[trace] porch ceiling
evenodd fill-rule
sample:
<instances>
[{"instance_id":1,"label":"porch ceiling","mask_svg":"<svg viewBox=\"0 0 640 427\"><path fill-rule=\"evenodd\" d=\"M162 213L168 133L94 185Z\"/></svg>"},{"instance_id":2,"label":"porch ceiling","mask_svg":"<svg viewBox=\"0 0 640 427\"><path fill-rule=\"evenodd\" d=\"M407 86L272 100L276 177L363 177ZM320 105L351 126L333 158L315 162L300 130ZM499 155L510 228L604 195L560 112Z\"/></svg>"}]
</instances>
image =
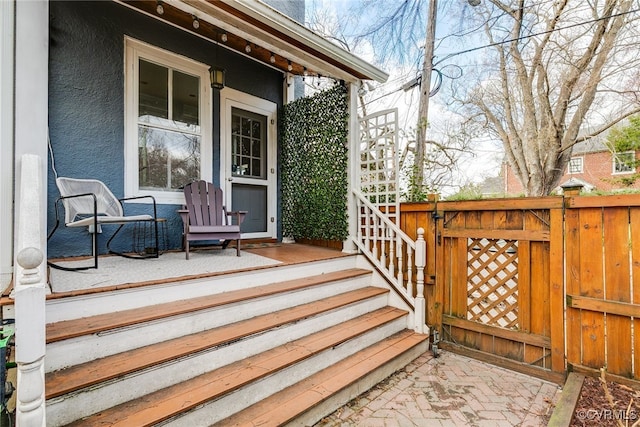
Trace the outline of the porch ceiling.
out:
<instances>
[{"instance_id":1,"label":"porch ceiling","mask_svg":"<svg viewBox=\"0 0 640 427\"><path fill-rule=\"evenodd\" d=\"M220 45L226 48L280 70L284 73L298 75L321 76L330 77L347 81L366 80L386 81L388 74L363 60L330 42L291 19L259 1L215 0L139 0L127 1L115 0L118 2L155 18L169 23ZM158 4L162 5L163 13L159 14L157 10ZM194 29L194 18L198 19L199 27ZM248 42L252 48L250 52L244 51ZM222 34L226 34L226 41L222 40ZM271 60L272 53L275 61Z\"/></svg>"}]
</instances>

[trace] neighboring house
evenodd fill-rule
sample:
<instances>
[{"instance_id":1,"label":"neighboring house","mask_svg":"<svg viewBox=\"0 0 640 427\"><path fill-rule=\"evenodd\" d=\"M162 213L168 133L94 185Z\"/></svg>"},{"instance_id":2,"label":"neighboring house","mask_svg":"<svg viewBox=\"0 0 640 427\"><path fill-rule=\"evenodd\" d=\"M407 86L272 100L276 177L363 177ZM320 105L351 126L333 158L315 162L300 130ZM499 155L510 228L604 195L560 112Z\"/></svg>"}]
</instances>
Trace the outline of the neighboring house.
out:
<instances>
[{"instance_id":1,"label":"neighboring house","mask_svg":"<svg viewBox=\"0 0 640 427\"><path fill-rule=\"evenodd\" d=\"M579 184L583 186L583 191L619 191L631 189L640 189L640 181L627 185L625 180L637 173L636 169L625 160L638 158L638 152L612 153L605 143L606 136L602 135L577 144L573 148L572 156L561 179L556 192L561 192L561 188L566 184ZM524 193L523 187L513 172L510 166L505 162L503 166L504 184L505 194L520 194Z\"/></svg>"},{"instance_id":2,"label":"neighboring house","mask_svg":"<svg viewBox=\"0 0 640 427\"><path fill-rule=\"evenodd\" d=\"M41 245L46 248L46 232L52 228L54 214L53 205L59 194L55 184L56 175L78 178L94 178L105 182L117 197L153 195L158 203L158 216L168 218L169 246L179 247L182 227L176 212L183 202L181 187L192 179L205 179L223 187L228 207L250 210L242 238L281 239L278 160L279 140L278 116L283 105L295 98L293 76L322 76L345 82L354 97L362 80L386 81L386 73L313 33L288 16L259 1L150 1L133 2L113 1L0 2L2 29L0 89L2 97L0 114L1 152L0 232L1 290L9 284L17 250L12 244L15 219L30 213L21 211L19 200L13 200L20 190L20 159L23 154L37 154L43 160L41 182L45 190L41 205L47 209L46 223L40 224ZM86 237L61 230L49 244L47 257L87 254ZM260 127L252 146L260 147L243 157L231 145L235 124L240 123ZM304 15L304 1L270 1L300 21ZM215 66L227 71L224 89L211 89L209 70ZM351 129L357 129L355 103L351 103ZM357 131L350 136L351 147L356 147ZM134 212L144 205L126 205ZM247 171L246 164L258 165Z\"/></svg>"}]
</instances>

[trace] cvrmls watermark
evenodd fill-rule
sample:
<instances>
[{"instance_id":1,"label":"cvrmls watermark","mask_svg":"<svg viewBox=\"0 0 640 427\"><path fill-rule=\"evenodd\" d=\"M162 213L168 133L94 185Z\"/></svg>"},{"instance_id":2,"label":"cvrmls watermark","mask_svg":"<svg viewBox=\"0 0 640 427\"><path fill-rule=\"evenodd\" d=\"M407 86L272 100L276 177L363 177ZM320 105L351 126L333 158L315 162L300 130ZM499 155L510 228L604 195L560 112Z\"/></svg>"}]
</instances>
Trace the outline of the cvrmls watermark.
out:
<instances>
[{"instance_id":1,"label":"cvrmls watermark","mask_svg":"<svg viewBox=\"0 0 640 427\"><path fill-rule=\"evenodd\" d=\"M640 415L635 409L626 410L608 409L580 409L576 411L576 418L579 420L625 420L634 421L639 419Z\"/></svg>"}]
</instances>

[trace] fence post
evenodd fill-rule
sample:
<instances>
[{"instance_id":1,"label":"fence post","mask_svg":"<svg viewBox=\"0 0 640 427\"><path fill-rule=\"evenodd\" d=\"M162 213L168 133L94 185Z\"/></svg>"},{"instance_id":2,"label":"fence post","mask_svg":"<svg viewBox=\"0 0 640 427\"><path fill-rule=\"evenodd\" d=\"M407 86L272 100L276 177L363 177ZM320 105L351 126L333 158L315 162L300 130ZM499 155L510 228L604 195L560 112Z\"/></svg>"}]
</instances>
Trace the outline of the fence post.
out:
<instances>
[{"instance_id":1,"label":"fence post","mask_svg":"<svg viewBox=\"0 0 640 427\"><path fill-rule=\"evenodd\" d=\"M414 328L415 332L423 334L425 333L425 321L426 307L424 295L424 271L426 263L426 242L424 239L424 228L420 227L417 231L418 238L417 238L416 243L415 262L417 273L416 282L417 280L415 303L415 326Z\"/></svg>"}]
</instances>

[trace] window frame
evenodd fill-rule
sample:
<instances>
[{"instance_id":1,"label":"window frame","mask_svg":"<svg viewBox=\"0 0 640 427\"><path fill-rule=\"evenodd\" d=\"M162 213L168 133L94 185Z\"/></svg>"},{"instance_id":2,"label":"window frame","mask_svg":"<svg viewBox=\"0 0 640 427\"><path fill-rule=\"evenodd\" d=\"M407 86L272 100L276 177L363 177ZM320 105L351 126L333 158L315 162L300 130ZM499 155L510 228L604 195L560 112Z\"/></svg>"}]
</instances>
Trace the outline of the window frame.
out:
<instances>
[{"instance_id":1,"label":"window frame","mask_svg":"<svg viewBox=\"0 0 640 427\"><path fill-rule=\"evenodd\" d=\"M569 162L567 165L567 173L570 174L580 174L584 172L584 157L582 156L577 156L570 158ZM571 162L575 160L580 160L580 164L579 171L572 171L571 168Z\"/></svg>"},{"instance_id":2,"label":"window frame","mask_svg":"<svg viewBox=\"0 0 640 427\"><path fill-rule=\"evenodd\" d=\"M617 153L614 152L612 158L613 162L612 167L612 175L632 174L636 172L636 167L632 166L630 170L618 171L616 167L619 163L618 155L629 155L633 156L634 160L637 160L636 152L632 150L628 151Z\"/></svg>"},{"instance_id":3,"label":"window frame","mask_svg":"<svg viewBox=\"0 0 640 427\"><path fill-rule=\"evenodd\" d=\"M200 88L199 107L201 136L200 151L200 178L211 182L213 173L213 159L212 134L213 130L211 90L209 83L209 66L185 57L136 40L125 36L125 124L124 147L124 183L125 197L130 197L152 195L158 204L184 204L184 194L180 191L142 190L139 185L138 123L138 117L139 93L138 88L139 60L143 59L187 74L198 76L200 81ZM138 199L135 203L144 203L146 199Z\"/></svg>"}]
</instances>

